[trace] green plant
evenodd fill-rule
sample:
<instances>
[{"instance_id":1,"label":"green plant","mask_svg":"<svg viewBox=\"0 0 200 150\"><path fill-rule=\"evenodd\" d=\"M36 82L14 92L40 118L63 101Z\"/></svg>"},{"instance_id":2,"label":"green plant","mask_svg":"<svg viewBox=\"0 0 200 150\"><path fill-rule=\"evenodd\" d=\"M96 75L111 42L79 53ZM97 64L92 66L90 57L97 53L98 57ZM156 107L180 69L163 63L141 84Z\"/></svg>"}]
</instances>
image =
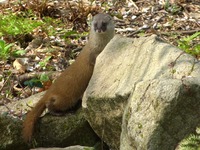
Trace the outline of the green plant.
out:
<instances>
[{"instance_id":1,"label":"green plant","mask_svg":"<svg viewBox=\"0 0 200 150\"><path fill-rule=\"evenodd\" d=\"M40 67L45 68L47 65L52 56L47 56L43 61L39 62Z\"/></svg>"},{"instance_id":2,"label":"green plant","mask_svg":"<svg viewBox=\"0 0 200 150\"><path fill-rule=\"evenodd\" d=\"M31 88L35 87L39 87L42 88L43 86L40 80L41 79L34 78L30 80L24 82L24 85L29 86Z\"/></svg>"},{"instance_id":3,"label":"green plant","mask_svg":"<svg viewBox=\"0 0 200 150\"><path fill-rule=\"evenodd\" d=\"M0 58L3 59L7 59L10 55L10 48L14 45L12 44L6 44L6 42L4 40L0 40Z\"/></svg>"},{"instance_id":4,"label":"green plant","mask_svg":"<svg viewBox=\"0 0 200 150\"><path fill-rule=\"evenodd\" d=\"M176 14L180 12L181 11L181 7L178 5L174 3L170 3L170 1L168 0L165 2L164 9L168 12L169 12L173 14Z\"/></svg>"},{"instance_id":5,"label":"green plant","mask_svg":"<svg viewBox=\"0 0 200 150\"><path fill-rule=\"evenodd\" d=\"M0 59L6 60L7 59L11 56L12 56L16 57L21 56L25 54L25 51L23 50L15 50L11 51L11 47L15 44L12 44L14 43L8 44L7 45L5 41L0 39Z\"/></svg>"},{"instance_id":6,"label":"green plant","mask_svg":"<svg viewBox=\"0 0 200 150\"><path fill-rule=\"evenodd\" d=\"M50 17L43 17L42 19L44 23L42 27L43 30L50 36L56 35L57 33L62 31L63 30L62 27L64 26L63 22L59 19L54 19ZM60 28L60 31L56 29Z\"/></svg>"},{"instance_id":7,"label":"green plant","mask_svg":"<svg viewBox=\"0 0 200 150\"><path fill-rule=\"evenodd\" d=\"M29 18L28 18L21 16L13 14L6 15L0 14L0 37L6 35L6 36L10 35L15 36L13 35L24 34L29 33L33 31L33 29L34 29L43 24L43 22L36 20L32 20Z\"/></svg>"},{"instance_id":8,"label":"green plant","mask_svg":"<svg viewBox=\"0 0 200 150\"><path fill-rule=\"evenodd\" d=\"M13 56L16 57L24 55L26 52L25 50L14 50L12 53Z\"/></svg>"},{"instance_id":9,"label":"green plant","mask_svg":"<svg viewBox=\"0 0 200 150\"><path fill-rule=\"evenodd\" d=\"M196 33L190 36L185 37L179 40L178 43L178 47L183 50L187 53L197 56L198 55L200 55L200 44L193 44L193 41L198 38L200 38L200 32L196 32Z\"/></svg>"},{"instance_id":10,"label":"green plant","mask_svg":"<svg viewBox=\"0 0 200 150\"><path fill-rule=\"evenodd\" d=\"M179 150L200 150L200 135L195 135L193 134L191 135L187 138L183 140L180 144L180 146Z\"/></svg>"},{"instance_id":11,"label":"green plant","mask_svg":"<svg viewBox=\"0 0 200 150\"><path fill-rule=\"evenodd\" d=\"M40 77L40 81L43 82L49 81L50 80L48 75L44 73L42 73Z\"/></svg>"},{"instance_id":12,"label":"green plant","mask_svg":"<svg viewBox=\"0 0 200 150\"><path fill-rule=\"evenodd\" d=\"M42 83L50 80L48 75L44 73L39 76L41 77L36 77L24 82L24 85L31 87L29 88L37 87L42 88L43 86L43 84Z\"/></svg>"}]
</instances>

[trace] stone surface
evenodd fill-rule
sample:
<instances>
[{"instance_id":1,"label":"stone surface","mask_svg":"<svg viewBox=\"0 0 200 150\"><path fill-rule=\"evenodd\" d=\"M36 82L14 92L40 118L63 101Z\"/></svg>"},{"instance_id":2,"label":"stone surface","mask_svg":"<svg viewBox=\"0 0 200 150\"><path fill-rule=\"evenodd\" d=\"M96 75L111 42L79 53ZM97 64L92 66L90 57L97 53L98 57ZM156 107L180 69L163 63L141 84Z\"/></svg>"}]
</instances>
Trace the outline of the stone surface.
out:
<instances>
[{"instance_id":1,"label":"stone surface","mask_svg":"<svg viewBox=\"0 0 200 150\"><path fill-rule=\"evenodd\" d=\"M64 148L55 148L57 147L53 148L42 148L30 149L33 150L94 150L94 148L92 147L88 147L76 145L77 146L72 146Z\"/></svg>"},{"instance_id":2,"label":"stone surface","mask_svg":"<svg viewBox=\"0 0 200 150\"><path fill-rule=\"evenodd\" d=\"M151 150L174 150L179 142L189 133L194 132L199 123L200 112L199 114L197 110L200 110L200 79L194 78L187 78L182 80L174 79L164 79L162 80L158 79L146 81L139 82L131 96L129 98L129 103L125 111L123 119L123 125L121 137L121 141L120 150L142 150L146 149Z\"/></svg>"},{"instance_id":3,"label":"stone surface","mask_svg":"<svg viewBox=\"0 0 200 150\"><path fill-rule=\"evenodd\" d=\"M19 102L10 103L7 107L3 106L0 107L0 150L15 150L17 146L17 148L21 150L26 150L32 147L63 147L80 144L80 145L91 146L95 145L99 139L85 119L81 108L75 111L70 112L63 116L55 116L47 114L40 119L37 123L34 136L32 141L28 144L24 143L21 136L22 128L22 121L24 117L22 114L23 113L37 102L41 97L44 93L40 93L32 96L26 99L18 101ZM19 115L21 111L21 116ZM29 106L28 108L27 103Z\"/></svg>"},{"instance_id":4,"label":"stone surface","mask_svg":"<svg viewBox=\"0 0 200 150\"><path fill-rule=\"evenodd\" d=\"M33 107L37 102L44 94L44 92L42 92L37 94L36 94L29 97L16 102L6 104L6 108L5 106L0 106L0 113L1 115L6 114L14 114L14 116L19 116L25 113Z\"/></svg>"},{"instance_id":5,"label":"stone surface","mask_svg":"<svg viewBox=\"0 0 200 150\"><path fill-rule=\"evenodd\" d=\"M200 63L193 57L187 54L175 47L161 40L154 35L147 37L143 37L136 39L122 37L117 35L111 41L106 47L102 53L98 56L93 75L91 79L88 87L84 95L82 105L84 109L86 118L95 131L112 149L122 149L126 146L126 150L139 149L149 149L153 148L156 150L164 147L167 144L156 140L160 138L165 139L172 137L174 138L167 140L169 150L174 148L178 141L194 129L198 121L191 121L194 119L185 119L188 118L195 118L200 115L193 109L199 108L199 96L198 92L199 87L200 69ZM188 91L187 91L183 81L188 81L189 94L193 93L194 97L192 98L187 95ZM148 91L149 99L141 97ZM153 105L157 106L162 106L162 109L159 107L155 111L152 107ZM183 105L186 106L177 112L176 108ZM134 107L141 103L141 108L137 107L141 111L139 111ZM193 122L186 123L181 121L182 119ZM139 123L134 118L136 114ZM145 139L141 139L141 135L146 138ZM193 117L194 112L198 114ZM137 128L144 128L142 131ZM184 112L186 116L180 114ZM198 106L193 107L194 103ZM174 114L176 118L171 117ZM177 140L175 134L178 134ZM138 129L138 133L134 130ZM123 125L122 122L122 115L123 117ZM191 84L189 81L191 77ZM172 111L171 114L167 112ZM162 135L165 131L167 133ZM123 139L127 139L127 144L126 141ZM138 118L144 118L141 120ZM166 135L171 134L170 136Z\"/></svg>"}]
</instances>

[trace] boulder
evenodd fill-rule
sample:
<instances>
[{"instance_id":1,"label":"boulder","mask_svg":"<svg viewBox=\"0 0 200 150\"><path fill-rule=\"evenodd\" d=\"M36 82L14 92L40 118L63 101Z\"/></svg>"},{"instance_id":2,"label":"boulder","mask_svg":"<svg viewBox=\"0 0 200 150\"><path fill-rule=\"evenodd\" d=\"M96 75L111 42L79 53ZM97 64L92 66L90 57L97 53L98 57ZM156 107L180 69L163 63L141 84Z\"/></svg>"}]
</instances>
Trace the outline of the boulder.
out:
<instances>
[{"instance_id":1,"label":"boulder","mask_svg":"<svg viewBox=\"0 0 200 150\"><path fill-rule=\"evenodd\" d=\"M77 110L69 112L63 116L55 116L48 114L46 114L37 122L33 139L29 144L23 142L22 136L22 122L24 118L24 114L30 107L34 106L37 101L42 97L44 93L40 93L32 96L26 99L11 103L6 106L1 106L0 109L0 150L15 150L16 148L22 150L26 150L30 148L37 147L64 147L73 145L77 145L94 146L99 140L98 136L93 131L88 123L85 119L81 108L77 108Z\"/></svg>"},{"instance_id":2,"label":"boulder","mask_svg":"<svg viewBox=\"0 0 200 150\"><path fill-rule=\"evenodd\" d=\"M200 80L195 78L187 78L182 81L175 79L170 79L162 80L156 79L147 81L143 81L138 83L133 94L129 98L129 102L125 110L123 118L123 124L121 136L121 142L120 149L123 150L135 150L133 149L142 150L146 149L151 150L174 150L180 141L187 135L192 132L194 132L199 123L200 114L196 112L200 109Z\"/></svg>"},{"instance_id":3,"label":"boulder","mask_svg":"<svg viewBox=\"0 0 200 150\"><path fill-rule=\"evenodd\" d=\"M144 37L134 39L116 35L106 47L102 53L98 56L93 75L84 94L82 104L86 118L94 130L112 149L117 150L119 149L124 150L146 150L174 150L180 140L193 131L200 122L200 112L198 111L200 108L200 63L194 57L167 43L156 36Z\"/></svg>"}]
</instances>

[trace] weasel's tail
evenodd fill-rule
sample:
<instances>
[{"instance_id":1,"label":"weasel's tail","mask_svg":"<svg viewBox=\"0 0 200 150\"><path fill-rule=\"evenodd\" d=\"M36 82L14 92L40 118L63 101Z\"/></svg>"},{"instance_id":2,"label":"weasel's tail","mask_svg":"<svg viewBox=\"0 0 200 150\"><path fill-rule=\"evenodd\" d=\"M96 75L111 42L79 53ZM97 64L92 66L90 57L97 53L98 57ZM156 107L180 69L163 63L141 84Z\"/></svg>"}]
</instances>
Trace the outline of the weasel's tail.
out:
<instances>
[{"instance_id":1,"label":"weasel's tail","mask_svg":"<svg viewBox=\"0 0 200 150\"><path fill-rule=\"evenodd\" d=\"M31 140L34 130L35 125L37 121L45 109L46 108L45 101L46 100L41 99L36 105L27 115L24 121L23 125L23 129L22 134L25 142L29 142Z\"/></svg>"}]
</instances>

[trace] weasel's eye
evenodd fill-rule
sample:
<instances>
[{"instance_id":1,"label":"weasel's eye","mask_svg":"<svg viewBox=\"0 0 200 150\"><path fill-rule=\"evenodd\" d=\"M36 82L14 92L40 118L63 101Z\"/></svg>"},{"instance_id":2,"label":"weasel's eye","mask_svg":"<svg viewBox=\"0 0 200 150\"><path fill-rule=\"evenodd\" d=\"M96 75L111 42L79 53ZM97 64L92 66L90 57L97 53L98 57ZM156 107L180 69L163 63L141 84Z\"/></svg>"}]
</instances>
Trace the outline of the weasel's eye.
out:
<instances>
[{"instance_id":1,"label":"weasel's eye","mask_svg":"<svg viewBox=\"0 0 200 150\"><path fill-rule=\"evenodd\" d=\"M94 27L97 28L97 23L94 23Z\"/></svg>"},{"instance_id":2,"label":"weasel's eye","mask_svg":"<svg viewBox=\"0 0 200 150\"><path fill-rule=\"evenodd\" d=\"M104 33L106 31L107 27L107 23L106 22L102 22L101 27L101 29Z\"/></svg>"},{"instance_id":3,"label":"weasel's eye","mask_svg":"<svg viewBox=\"0 0 200 150\"><path fill-rule=\"evenodd\" d=\"M102 26L105 27L107 26L107 23L103 22L102 21Z\"/></svg>"},{"instance_id":4,"label":"weasel's eye","mask_svg":"<svg viewBox=\"0 0 200 150\"><path fill-rule=\"evenodd\" d=\"M96 32L97 28L97 23L94 23L94 29Z\"/></svg>"}]
</instances>

